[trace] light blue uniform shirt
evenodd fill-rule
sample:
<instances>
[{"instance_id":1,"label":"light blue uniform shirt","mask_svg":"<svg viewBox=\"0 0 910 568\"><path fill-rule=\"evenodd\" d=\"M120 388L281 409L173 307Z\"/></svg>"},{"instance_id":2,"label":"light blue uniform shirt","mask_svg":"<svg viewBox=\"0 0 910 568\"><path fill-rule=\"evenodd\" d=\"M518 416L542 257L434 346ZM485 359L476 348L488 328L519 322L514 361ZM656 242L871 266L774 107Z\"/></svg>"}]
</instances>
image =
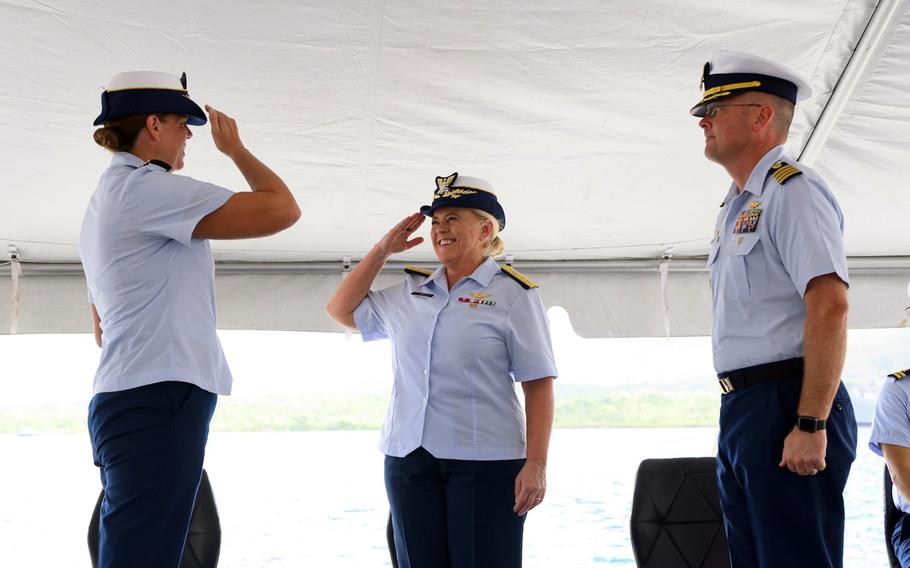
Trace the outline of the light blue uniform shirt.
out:
<instances>
[{"instance_id":1,"label":"light blue uniform shirt","mask_svg":"<svg viewBox=\"0 0 910 568\"><path fill-rule=\"evenodd\" d=\"M526 436L524 415L513 383L557 375L544 308L537 288L525 289L488 257L471 276L461 279L449 292L444 267L440 267L430 276L410 275L402 282L379 291L371 291L354 312L355 323L365 341L391 338L394 381L388 413L381 433L380 449L389 456L402 457L421 446L439 459L502 460L526 458Z\"/></svg>"},{"instance_id":2,"label":"light blue uniform shirt","mask_svg":"<svg viewBox=\"0 0 910 568\"><path fill-rule=\"evenodd\" d=\"M878 397L875 410L869 444L870 449L878 455L883 456L880 444L888 444L910 448L910 378L896 380L892 377L888 377ZM910 513L910 505L901 496L895 485L892 489L892 498L895 505L898 509L906 513Z\"/></svg>"},{"instance_id":3,"label":"light blue uniform shirt","mask_svg":"<svg viewBox=\"0 0 910 568\"><path fill-rule=\"evenodd\" d=\"M100 316L103 331L101 360L94 379L93 393L124 390L163 381L184 381L216 394L230 394L232 379L215 328L214 263L208 240L191 238L196 224L206 215L222 206L233 194L230 190L183 176L168 173L158 165L145 165L135 154L115 153L109 168L103 174L86 210L80 234L80 252L89 290L89 301L94 304Z\"/></svg>"},{"instance_id":4,"label":"light blue uniform shirt","mask_svg":"<svg viewBox=\"0 0 910 568\"><path fill-rule=\"evenodd\" d=\"M711 278L713 306L712 343L715 369L720 373L755 365L803 356L804 297L808 281L817 276L833 273L849 285L843 239L843 215L833 195L821 179L810 169L784 156L783 146L776 146L756 164L741 194L733 183L717 218L708 262ZM782 160L803 172L782 184L770 175L772 166ZM746 229L754 232L733 232Z\"/></svg>"}]
</instances>

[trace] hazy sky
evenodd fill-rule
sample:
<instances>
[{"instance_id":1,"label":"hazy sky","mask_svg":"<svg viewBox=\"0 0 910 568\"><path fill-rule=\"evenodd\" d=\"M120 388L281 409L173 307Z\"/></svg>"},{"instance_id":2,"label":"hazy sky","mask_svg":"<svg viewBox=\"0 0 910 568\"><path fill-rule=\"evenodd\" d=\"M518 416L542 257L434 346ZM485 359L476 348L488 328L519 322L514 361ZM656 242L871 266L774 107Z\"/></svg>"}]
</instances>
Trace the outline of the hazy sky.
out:
<instances>
[{"instance_id":1,"label":"hazy sky","mask_svg":"<svg viewBox=\"0 0 910 568\"><path fill-rule=\"evenodd\" d=\"M267 395L324 392L362 393L388 391L391 379L388 341L364 343L357 334L292 332L222 331L219 334L234 376L234 397L253 398ZM584 339L574 334L565 309L552 308L549 313L561 383L662 388L714 388L710 341L707 337L678 338ZM0 407L52 403L88 402L90 396L92 379L100 352L88 334L0 336L0 355L4 364L0 375ZM863 385L869 390L876 390L887 372L910 367L910 330L904 329L851 331L845 377L850 385Z\"/></svg>"}]
</instances>

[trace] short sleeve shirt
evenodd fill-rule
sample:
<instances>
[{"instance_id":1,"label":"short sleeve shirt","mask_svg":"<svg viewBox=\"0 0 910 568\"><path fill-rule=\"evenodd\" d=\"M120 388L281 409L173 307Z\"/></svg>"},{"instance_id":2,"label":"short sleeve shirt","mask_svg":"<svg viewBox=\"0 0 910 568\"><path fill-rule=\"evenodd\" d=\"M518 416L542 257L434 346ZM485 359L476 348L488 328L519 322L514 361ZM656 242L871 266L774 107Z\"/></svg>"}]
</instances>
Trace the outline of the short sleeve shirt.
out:
<instances>
[{"instance_id":1,"label":"short sleeve shirt","mask_svg":"<svg viewBox=\"0 0 910 568\"><path fill-rule=\"evenodd\" d=\"M537 288L525 289L488 258L469 276L448 289L445 270L442 266L431 275L408 275L404 281L379 291L371 291L354 312L355 322L364 340L391 339L394 381L389 409L383 426L380 447L385 454L401 458L421 446L440 459L499 460L526 458L526 436L524 415L513 383L557 376L545 310Z\"/></svg>"},{"instance_id":2,"label":"short sleeve shirt","mask_svg":"<svg viewBox=\"0 0 910 568\"><path fill-rule=\"evenodd\" d=\"M713 311L712 344L715 369L720 373L756 365L802 356L805 307L803 298L809 281L818 276L833 273L849 285L843 237L844 219L838 204L830 190L814 171L786 157L782 145L771 150L758 162L741 192L732 184L718 215L708 261L711 279ZM803 172L780 183L772 174L775 165L782 160Z\"/></svg>"},{"instance_id":3,"label":"short sleeve shirt","mask_svg":"<svg viewBox=\"0 0 910 568\"><path fill-rule=\"evenodd\" d=\"M880 392L876 405L870 437L869 446L872 451L881 456L883 455L881 444L888 444L910 448L910 379L906 378L897 380L892 377L888 377ZM910 504L903 499L896 487L892 487L892 498L896 507L903 512L910 514Z\"/></svg>"},{"instance_id":4,"label":"short sleeve shirt","mask_svg":"<svg viewBox=\"0 0 910 568\"><path fill-rule=\"evenodd\" d=\"M100 316L103 331L101 360L94 379L93 393L124 390L162 381L184 381L217 394L230 394L232 379L215 328L214 263L208 240L191 237L196 225L203 217L222 206L233 194L230 190L184 176L169 173L159 165L146 164L133 154L122 152L114 155L110 166L103 174L85 212L80 235L80 253L89 291L89 301L94 304Z\"/></svg>"}]
</instances>

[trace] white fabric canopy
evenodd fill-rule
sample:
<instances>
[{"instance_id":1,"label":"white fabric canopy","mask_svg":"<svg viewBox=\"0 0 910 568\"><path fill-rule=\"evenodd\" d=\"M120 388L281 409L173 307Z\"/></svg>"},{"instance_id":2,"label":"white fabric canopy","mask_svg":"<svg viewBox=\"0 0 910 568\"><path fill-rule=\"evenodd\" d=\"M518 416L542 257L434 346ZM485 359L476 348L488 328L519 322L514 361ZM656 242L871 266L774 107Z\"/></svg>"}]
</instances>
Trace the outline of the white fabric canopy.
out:
<instances>
[{"instance_id":1,"label":"white fabric canopy","mask_svg":"<svg viewBox=\"0 0 910 568\"><path fill-rule=\"evenodd\" d=\"M910 267L910 233L899 230L910 196L903 190L910 171L910 17L907 0L706 1L416 2L354 0L311 3L76 1L8 0L0 5L0 33L4 48L0 89L0 254L14 244L22 261L17 327L19 332L85 331L90 323L76 244L85 204L110 157L90 140L103 86L115 72L139 69L187 72L191 96L237 117L246 145L285 179L301 203L303 218L292 230L267 239L213 243L218 262L219 325L226 328L336 330L321 310L340 276L342 257L360 258L391 224L430 199L435 176L458 172L491 180L507 212L506 247L516 266L541 282L545 302L566 307L579 333L596 336L664 335L665 331L658 264L671 248L667 290L672 335L707 334L711 320L704 260L717 208L730 182L724 170L702 156L703 137L688 110L699 98L698 79L705 59L716 49L748 51L788 64L811 82L815 96L799 107L787 148L823 174L845 211L851 272L851 327L902 326ZM245 184L228 159L216 152L205 126L188 145L186 174L240 190ZM432 249L426 244L397 260L415 263L433 261ZM0 332L10 331L13 307L0 310ZM13 280L1 269L0 297L9 298Z\"/></svg>"}]
</instances>

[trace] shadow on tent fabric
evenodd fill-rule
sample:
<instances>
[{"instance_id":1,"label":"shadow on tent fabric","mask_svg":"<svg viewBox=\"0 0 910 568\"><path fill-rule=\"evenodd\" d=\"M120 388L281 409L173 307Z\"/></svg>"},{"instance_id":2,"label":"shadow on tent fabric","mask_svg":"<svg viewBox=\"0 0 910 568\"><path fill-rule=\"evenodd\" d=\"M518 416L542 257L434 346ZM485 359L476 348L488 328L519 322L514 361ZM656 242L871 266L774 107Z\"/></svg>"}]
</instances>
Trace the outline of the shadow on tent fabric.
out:
<instances>
[{"instance_id":1,"label":"shadow on tent fabric","mask_svg":"<svg viewBox=\"0 0 910 568\"><path fill-rule=\"evenodd\" d=\"M892 488L893 484L888 466L884 466L884 530L885 544L890 566L892 568L900 568L900 564L895 554L891 538L894 532L895 526L900 517L900 512L894 504L892 497Z\"/></svg>"},{"instance_id":2,"label":"shadow on tent fabric","mask_svg":"<svg viewBox=\"0 0 910 568\"><path fill-rule=\"evenodd\" d=\"M216 568L219 560L221 539L221 532L219 519L211 485L206 471L203 470L199 488L197 494L186 543L179 568ZM96 503L90 522L88 533L88 546L93 568L97 568L99 532L100 509L104 494L103 489Z\"/></svg>"},{"instance_id":3,"label":"shadow on tent fabric","mask_svg":"<svg viewBox=\"0 0 910 568\"><path fill-rule=\"evenodd\" d=\"M716 483L716 461L714 457L647 459L641 462L636 476L630 526L633 551L638 568L730 568L730 563Z\"/></svg>"}]
</instances>

